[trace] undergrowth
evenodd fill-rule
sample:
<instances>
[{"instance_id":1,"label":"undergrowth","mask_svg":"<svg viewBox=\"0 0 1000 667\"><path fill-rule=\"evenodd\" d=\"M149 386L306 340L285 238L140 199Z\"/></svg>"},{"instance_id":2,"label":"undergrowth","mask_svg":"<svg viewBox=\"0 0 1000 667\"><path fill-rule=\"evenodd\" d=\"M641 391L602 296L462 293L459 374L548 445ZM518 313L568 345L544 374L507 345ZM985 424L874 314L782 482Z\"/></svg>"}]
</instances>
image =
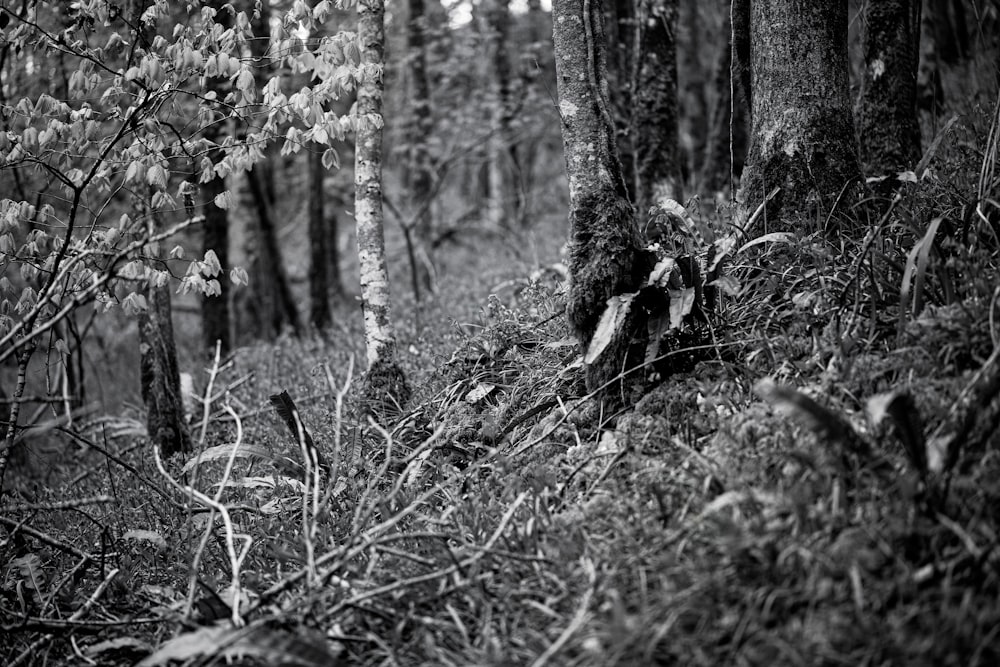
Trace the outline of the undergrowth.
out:
<instances>
[{"instance_id":1,"label":"undergrowth","mask_svg":"<svg viewBox=\"0 0 1000 667\"><path fill-rule=\"evenodd\" d=\"M531 277L514 275L471 319L400 332L401 353L415 396L391 423L374 423L358 406L357 332L344 330L336 341L284 339L214 360L199 379L190 422L201 457L159 461L135 416L93 418L61 432L72 450L41 484L23 483L3 507L0 659L6 664L170 664L409 665L866 664L941 665L1000 664L998 517L1000 503L999 364L996 143L969 150L943 147L927 173L859 205L853 216L867 232L857 238L783 235L737 249L728 268L733 295L722 298L712 329L713 350L694 367L656 380L639 373L639 400L609 402L587 393L564 314L565 288L558 264ZM419 305L423 322L444 321L442 301ZM285 390L293 405L276 411L272 396Z\"/></svg>"}]
</instances>

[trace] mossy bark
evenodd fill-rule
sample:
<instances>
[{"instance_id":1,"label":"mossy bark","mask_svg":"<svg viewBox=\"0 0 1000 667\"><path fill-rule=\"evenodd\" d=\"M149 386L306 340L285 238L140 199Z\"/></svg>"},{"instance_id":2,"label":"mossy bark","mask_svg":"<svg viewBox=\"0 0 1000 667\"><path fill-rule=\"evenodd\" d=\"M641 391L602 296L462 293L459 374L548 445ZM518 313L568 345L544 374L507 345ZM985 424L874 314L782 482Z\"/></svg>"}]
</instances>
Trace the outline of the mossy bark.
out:
<instances>
[{"instance_id":1,"label":"mossy bark","mask_svg":"<svg viewBox=\"0 0 1000 667\"><path fill-rule=\"evenodd\" d=\"M847 39L847 5L846 1L805 3L792 0L753 0L750 4L749 36L751 132L749 154L738 199L744 219L755 210L776 187L780 190L767 207L763 225L755 228L755 232L797 228L810 231L829 219L834 207L850 204L849 190L860 181L861 174L849 95ZM740 15L739 3L734 3L733 21ZM738 51L743 40L733 38Z\"/></svg>"},{"instance_id":2,"label":"mossy bark","mask_svg":"<svg viewBox=\"0 0 1000 667\"><path fill-rule=\"evenodd\" d=\"M921 0L883 0L866 3L863 24L864 67L856 113L861 159L867 175L880 176L910 168L920 159L920 132L917 114L917 70L919 59Z\"/></svg>"},{"instance_id":3,"label":"mossy bark","mask_svg":"<svg viewBox=\"0 0 1000 667\"><path fill-rule=\"evenodd\" d=\"M553 4L553 37L556 59L557 85L570 198L571 249L568 319L583 349L589 345L609 297L636 290L641 278L638 274L644 257L634 210L628 198L607 101L605 39L602 8L599 0L556 0ZM614 345L616 352L606 351L587 371L588 388L596 388L621 371L624 350ZM629 337L632 331L625 331L622 335Z\"/></svg>"}]
</instances>

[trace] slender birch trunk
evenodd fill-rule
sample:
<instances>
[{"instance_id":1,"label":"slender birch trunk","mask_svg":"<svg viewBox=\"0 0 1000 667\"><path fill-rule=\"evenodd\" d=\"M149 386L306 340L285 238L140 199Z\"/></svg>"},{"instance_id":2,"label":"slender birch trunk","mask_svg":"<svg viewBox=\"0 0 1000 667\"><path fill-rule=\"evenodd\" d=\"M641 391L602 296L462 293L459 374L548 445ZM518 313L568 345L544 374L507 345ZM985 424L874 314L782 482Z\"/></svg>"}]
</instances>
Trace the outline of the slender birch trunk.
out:
<instances>
[{"instance_id":1,"label":"slender birch trunk","mask_svg":"<svg viewBox=\"0 0 1000 667\"><path fill-rule=\"evenodd\" d=\"M401 406L409 399L409 389L404 376L395 359L395 337L390 318L390 293L385 254L382 195L382 168L384 32L384 0L360 0L358 4L358 35L361 46L362 79L358 87L355 160L355 214L359 259L360 279L368 369L365 392L374 413L383 414L394 405Z\"/></svg>"}]
</instances>

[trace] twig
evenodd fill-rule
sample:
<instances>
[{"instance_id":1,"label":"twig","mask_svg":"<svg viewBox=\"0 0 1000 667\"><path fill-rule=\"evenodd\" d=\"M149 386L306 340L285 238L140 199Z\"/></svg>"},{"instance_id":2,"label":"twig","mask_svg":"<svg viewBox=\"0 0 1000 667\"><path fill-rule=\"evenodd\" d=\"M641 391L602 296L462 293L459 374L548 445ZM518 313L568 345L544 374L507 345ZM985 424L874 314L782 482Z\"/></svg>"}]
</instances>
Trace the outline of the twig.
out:
<instances>
[{"instance_id":1,"label":"twig","mask_svg":"<svg viewBox=\"0 0 1000 667\"><path fill-rule=\"evenodd\" d=\"M81 607L69 617L68 621L76 621L83 617L93 606L103 593L107 587L118 573L119 569L116 568L110 571L102 582ZM45 634L30 645L9 664L8 667L17 667L24 663L34 655L40 648L53 639L54 634Z\"/></svg>"}]
</instances>

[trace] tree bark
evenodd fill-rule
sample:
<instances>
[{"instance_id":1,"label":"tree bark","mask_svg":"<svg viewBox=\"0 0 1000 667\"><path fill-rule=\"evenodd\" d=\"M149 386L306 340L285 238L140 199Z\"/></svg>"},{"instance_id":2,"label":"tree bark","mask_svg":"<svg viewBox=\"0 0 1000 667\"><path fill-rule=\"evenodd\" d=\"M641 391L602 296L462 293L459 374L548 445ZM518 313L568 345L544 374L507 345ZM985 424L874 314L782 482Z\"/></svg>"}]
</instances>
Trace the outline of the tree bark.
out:
<instances>
[{"instance_id":1,"label":"tree bark","mask_svg":"<svg viewBox=\"0 0 1000 667\"><path fill-rule=\"evenodd\" d=\"M685 0L679 3L678 12L677 50L677 74L678 90L684 91L676 97L684 100L683 108L679 114L679 124L686 139L682 148L686 155L687 172L693 180L702 167L705 154L710 118L706 96L706 80L713 72L706 72L701 64L700 53L703 49L707 27L701 17L705 3L700 0Z\"/></svg>"},{"instance_id":2,"label":"tree bark","mask_svg":"<svg viewBox=\"0 0 1000 667\"><path fill-rule=\"evenodd\" d=\"M789 0L753 0L750 4L750 84L751 132L749 152L739 197L740 215L745 220L776 187L780 189L765 210L765 231L815 225L816 221L835 220L829 213L846 199L850 188L860 180L860 167L849 96L847 40L847 1L806 3ZM733 21L737 21L737 5L734 1ZM742 38L733 40L739 49Z\"/></svg>"},{"instance_id":3,"label":"tree bark","mask_svg":"<svg viewBox=\"0 0 1000 667\"><path fill-rule=\"evenodd\" d=\"M433 130L430 87L427 72L427 47L426 40L427 18L425 14L424 0L409 0L409 21L407 25L407 35L409 50L408 59L411 89L409 107L411 116L409 168L407 172L411 208L419 213L414 223L412 238L415 244L416 264L413 268L416 276L418 293L414 295L419 300L419 290L430 292L434 290L433 253L433 220L430 202L433 192L433 176L429 143Z\"/></svg>"},{"instance_id":4,"label":"tree bark","mask_svg":"<svg viewBox=\"0 0 1000 667\"><path fill-rule=\"evenodd\" d=\"M146 292L147 310L139 315L140 373L141 392L147 413L147 431L151 440L158 446L164 457L191 451L191 443L185 422L178 366L172 326L170 289L168 285L159 286L151 285Z\"/></svg>"},{"instance_id":5,"label":"tree bark","mask_svg":"<svg viewBox=\"0 0 1000 667\"><path fill-rule=\"evenodd\" d=\"M636 139L636 189L634 198L640 222L644 221L649 208L660 198L681 199L681 158L678 140L678 125L679 121L676 36L678 12L677 0L638 0L638 12L640 45L635 56L639 58L637 88L634 92L634 132Z\"/></svg>"},{"instance_id":6,"label":"tree bark","mask_svg":"<svg viewBox=\"0 0 1000 667\"><path fill-rule=\"evenodd\" d=\"M332 320L330 302L328 263L329 253L325 214L325 199L324 178L326 170L322 163L322 153L319 147L315 147L313 151L308 153L309 189L308 228L310 263L309 278L310 302L310 323L317 331L322 331L329 327Z\"/></svg>"},{"instance_id":7,"label":"tree bark","mask_svg":"<svg viewBox=\"0 0 1000 667\"><path fill-rule=\"evenodd\" d=\"M856 117L862 162L868 175L877 176L900 171L913 166L920 158L920 130L917 117L917 70L919 59L921 0L883 0L866 3L863 24L864 69L856 112Z\"/></svg>"},{"instance_id":8,"label":"tree bark","mask_svg":"<svg viewBox=\"0 0 1000 667\"><path fill-rule=\"evenodd\" d=\"M202 187L202 191L206 199L205 210L205 219L203 225L202 252L214 251L223 269L221 274L205 278L217 279L220 287L220 294L211 296L202 296L202 328L204 345L210 350L214 350L217 342L220 346L221 354L226 355L231 349L230 315L228 282L225 271L229 264L228 251L229 240L227 211L217 206L214 202L215 197L226 191L225 178L217 176ZM213 163L219 159L220 155L211 155ZM206 131L204 135L214 134ZM213 141L218 137L212 136Z\"/></svg>"},{"instance_id":9,"label":"tree bark","mask_svg":"<svg viewBox=\"0 0 1000 667\"><path fill-rule=\"evenodd\" d=\"M486 220L489 226L494 229L510 226L505 221L509 214L508 189L504 163L510 148L510 67L507 49L509 26L509 0L484 0L480 8L482 19L482 32L485 37L487 77L490 93L490 133L487 143L487 183Z\"/></svg>"},{"instance_id":10,"label":"tree bark","mask_svg":"<svg viewBox=\"0 0 1000 667\"><path fill-rule=\"evenodd\" d=\"M385 255L382 195L383 61L384 45L384 0L358 0L358 37L361 48L361 65L363 76L358 86L355 140L355 208L361 291L368 371L366 375L365 392L371 411L382 415L406 403L410 392L404 376L395 359L396 343L390 317L390 294Z\"/></svg>"},{"instance_id":11,"label":"tree bark","mask_svg":"<svg viewBox=\"0 0 1000 667\"><path fill-rule=\"evenodd\" d=\"M273 197L268 194L269 169L266 160L247 173L247 182L257 219L251 262L253 268L251 275L259 278L252 298L256 305L258 326L266 339L273 339L287 325L291 327L294 335L301 334L302 325L278 243Z\"/></svg>"},{"instance_id":12,"label":"tree bark","mask_svg":"<svg viewBox=\"0 0 1000 667\"><path fill-rule=\"evenodd\" d=\"M556 61L557 85L567 174L569 183L571 236L568 319L583 349L589 345L609 298L635 289L642 275L642 246L633 208L629 201L616 146L614 126L607 104L607 80L603 13L600 0L554 0L553 5L553 38ZM594 389L619 373L626 351L621 349L601 354L598 363L587 368L587 385Z\"/></svg>"},{"instance_id":13,"label":"tree bark","mask_svg":"<svg viewBox=\"0 0 1000 667\"><path fill-rule=\"evenodd\" d=\"M745 96L733 89L740 86L733 76L733 54L729 2L723 0L725 16L723 27L724 48L719 49L715 65L712 85L716 95L716 101L710 114L704 159L699 179L699 187L702 192L710 193L722 190L728 185L735 185L742 171L747 149L747 110L745 106Z\"/></svg>"},{"instance_id":14,"label":"tree bark","mask_svg":"<svg viewBox=\"0 0 1000 667\"><path fill-rule=\"evenodd\" d=\"M623 164L623 174L641 226L651 205L660 197L681 198L681 161L678 137L679 122L676 35L678 12L678 0L616 0L614 7L614 36L612 40L615 104L618 130L617 141Z\"/></svg>"}]
</instances>

